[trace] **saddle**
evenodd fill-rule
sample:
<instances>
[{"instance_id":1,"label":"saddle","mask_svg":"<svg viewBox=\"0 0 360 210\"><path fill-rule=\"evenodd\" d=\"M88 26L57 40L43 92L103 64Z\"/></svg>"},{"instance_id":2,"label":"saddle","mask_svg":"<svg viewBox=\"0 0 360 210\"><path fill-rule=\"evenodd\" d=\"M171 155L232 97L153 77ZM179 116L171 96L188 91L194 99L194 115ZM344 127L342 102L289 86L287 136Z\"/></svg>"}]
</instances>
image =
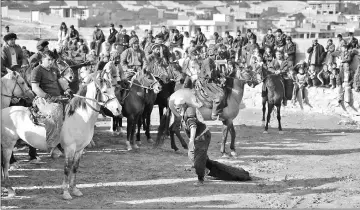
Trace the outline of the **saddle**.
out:
<instances>
[{"instance_id":1,"label":"saddle","mask_svg":"<svg viewBox=\"0 0 360 210\"><path fill-rule=\"evenodd\" d=\"M213 108L213 100L218 97L219 94L225 94L225 97L222 97L222 102L220 103L224 104L224 109L227 105L227 97L225 89L219 84L206 82L206 84L202 84L198 79L196 83L195 82L194 94L196 98L196 100L201 102L204 106L210 109Z\"/></svg>"}]
</instances>

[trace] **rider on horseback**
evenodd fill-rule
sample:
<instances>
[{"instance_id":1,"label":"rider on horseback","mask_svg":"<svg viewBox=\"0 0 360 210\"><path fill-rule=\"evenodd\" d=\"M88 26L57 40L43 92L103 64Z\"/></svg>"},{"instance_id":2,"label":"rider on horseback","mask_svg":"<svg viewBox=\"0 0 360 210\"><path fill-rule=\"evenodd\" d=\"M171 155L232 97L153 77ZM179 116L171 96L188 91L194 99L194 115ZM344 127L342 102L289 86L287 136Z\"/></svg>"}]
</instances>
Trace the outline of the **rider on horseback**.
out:
<instances>
[{"instance_id":1,"label":"rider on horseback","mask_svg":"<svg viewBox=\"0 0 360 210\"><path fill-rule=\"evenodd\" d=\"M28 63L27 59L23 56L23 52L20 46L14 43L16 42L17 36L15 33L9 33L3 37L5 43L3 44L1 57L2 57L4 64L5 67L18 72L23 67L28 65Z\"/></svg>"},{"instance_id":2,"label":"rider on horseback","mask_svg":"<svg viewBox=\"0 0 360 210\"><path fill-rule=\"evenodd\" d=\"M33 68L37 66L41 63L43 52L48 51L49 49L48 44L49 46L49 42L45 40L39 40L37 44L37 48L38 52L31 56L29 60L30 66Z\"/></svg>"},{"instance_id":3,"label":"rider on horseback","mask_svg":"<svg viewBox=\"0 0 360 210\"><path fill-rule=\"evenodd\" d=\"M52 68L53 63L55 59L54 54L50 51L45 51L42 56L42 60L41 64L36 67L31 74L32 90L38 96L33 100L33 105L37 107L38 111L41 115L46 116L44 120L45 122L46 136L48 148L49 152L52 154L60 142L60 133L64 118L63 113L63 104L68 100L64 100L64 96L61 96L61 89L58 81L60 77L59 73L56 69Z\"/></svg>"}]
</instances>

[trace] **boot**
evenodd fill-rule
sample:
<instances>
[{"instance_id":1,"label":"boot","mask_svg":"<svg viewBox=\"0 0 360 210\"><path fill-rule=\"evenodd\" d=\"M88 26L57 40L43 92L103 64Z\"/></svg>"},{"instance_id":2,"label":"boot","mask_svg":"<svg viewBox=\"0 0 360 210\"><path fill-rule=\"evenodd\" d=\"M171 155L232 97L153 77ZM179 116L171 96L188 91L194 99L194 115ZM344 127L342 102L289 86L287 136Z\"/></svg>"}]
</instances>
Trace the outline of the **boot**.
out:
<instances>
[{"instance_id":1,"label":"boot","mask_svg":"<svg viewBox=\"0 0 360 210\"><path fill-rule=\"evenodd\" d=\"M224 121L224 119L220 117L222 114L223 109L222 106L221 100L218 98L213 101L212 116L210 117L214 120L217 120Z\"/></svg>"}]
</instances>

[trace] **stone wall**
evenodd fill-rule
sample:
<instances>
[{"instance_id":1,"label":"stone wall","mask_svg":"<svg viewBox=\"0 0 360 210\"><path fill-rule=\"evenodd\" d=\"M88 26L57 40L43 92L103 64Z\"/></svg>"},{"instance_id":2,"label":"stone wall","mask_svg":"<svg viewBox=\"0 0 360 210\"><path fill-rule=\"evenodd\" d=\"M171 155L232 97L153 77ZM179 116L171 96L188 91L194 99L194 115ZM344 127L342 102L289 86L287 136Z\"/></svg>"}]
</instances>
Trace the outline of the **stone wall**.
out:
<instances>
[{"instance_id":1,"label":"stone wall","mask_svg":"<svg viewBox=\"0 0 360 210\"><path fill-rule=\"evenodd\" d=\"M288 104L284 109L291 111L297 111L301 110L308 113L311 112L326 114L337 114L350 117L354 120L360 123L360 93L352 90L352 96L353 102L351 107L347 104L342 107L337 107L338 89L334 88L336 89L317 87L306 88L306 99L308 99L310 106L303 104L299 96L298 101L294 106L289 99ZM242 102L245 107L249 108L253 108L262 109L262 100L261 93L262 83L253 88L252 88L245 84L244 96Z\"/></svg>"}]
</instances>

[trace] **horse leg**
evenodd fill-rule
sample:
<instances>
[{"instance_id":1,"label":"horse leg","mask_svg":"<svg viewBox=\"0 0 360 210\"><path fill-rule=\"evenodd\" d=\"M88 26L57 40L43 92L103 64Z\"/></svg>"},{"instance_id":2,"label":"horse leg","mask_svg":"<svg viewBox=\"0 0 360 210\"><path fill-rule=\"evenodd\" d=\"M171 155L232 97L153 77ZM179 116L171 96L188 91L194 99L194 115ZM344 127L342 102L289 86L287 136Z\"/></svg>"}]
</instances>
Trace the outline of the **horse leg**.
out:
<instances>
[{"instance_id":1,"label":"horse leg","mask_svg":"<svg viewBox=\"0 0 360 210\"><path fill-rule=\"evenodd\" d=\"M122 136L124 133L124 131L122 127L122 118L121 117L117 117L118 121L117 120L118 125L117 125L119 130L118 130Z\"/></svg>"},{"instance_id":2,"label":"horse leg","mask_svg":"<svg viewBox=\"0 0 360 210\"><path fill-rule=\"evenodd\" d=\"M127 141L126 139L127 150L130 151L132 150L132 147L131 147L133 132L132 134L134 121L130 116L127 120Z\"/></svg>"},{"instance_id":3,"label":"horse leg","mask_svg":"<svg viewBox=\"0 0 360 210\"><path fill-rule=\"evenodd\" d=\"M264 124L265 120L266 106L267 98L263 97L262 100L262 110L263 114L262 121Z\"/></svg>"},{"instance_id":4,"label":"horse leg","mask_svg":"<svg viewBox=\"0 0 360 210\"><path fill-rule=\"evenodd\" d=\"M150 108L149 106L149 109L145 116L146 119L143 121L146 121L146 127L145 132L147 139L148 143L153 144L154 142L151 137L150 131L151 119L151 115L153 107L152 105Z\"/></svg>"},{"instance_id":5,"label":"horse leg","mask_svg":"<svg viewBox=\"0 0 360 210\"><path fill-rule=\"evenodd\" d=\"M175 135L174 137L175 132L172 130L170 130L170 134L171 148L172 149L176 152L179 150L176 145L175 140Z\"/></svg>"},{"instance_id":6,"label":"horse leg","mask_svg":"<svg viewBox=\"0 0 360 210\"><path fill-rule=\"evenodd\" d=\"M231 151L231 155L234 157L236 157L237 153L236 155L235 144L236 132L234 127L233 122L232 122L228 124L228 128L230 132L231 142L230 147Z\"/></svg>"},{"instance_id":7,"label":"horse leg","mask_svg":"<svg viewBox=\"0 0 360 210\"><path fill-rule=\"evenodd\" d=\"M74 161L71 169L72 171L70 179L70 188L73 195L79 197L83 195L81 191L76 187L76 175L79 165L80 160L83 150L79 150L81 151L75 152L74 159Z\"/></svg>"},{"instance_id":8,"label":"horse leg","mask_svg":"<svg viewBox=\"0 0 360 210\"><path fill-rule=\"evenodd\" d=\"M65 159L64 172L63 191L63 199L67 200L71 200L72 198L72 197L69 192L69 188L70 182L69 178L71 177L71 170L74 162L75 150L74 148L66 148L65 151Z\"/></svg>"},{"instance_id":9,"label":"horse leg","mask_svg":"<svg viewBox=\"0 0 360 210\"><path fill-rule=\"evenodd\" d=\"M272 110L273 112L274 104L268 103L268 108L267 119L265 127L265 131L262 133L268 133L268 125L270 121Z\"/></svg>"},{"instance_id":10,"label":"horse leg","mask_svg":"<svg viewBox=\"0 0 360 210\"><path fill-rule=\"evenodd\" d=\"M222 134L223 134L222 138L222 142L221 146L220 151L222 155L222 157L227 157L225 147L227 139L229 129L226 121L223 121L223 130Z\"/></svg>"},{"instance_id":11,"label":"horse leg","mask_svg":"<svg viewBox=\"0 0 360 210\"><path fill-rule=\"evenodd\" d=\"M4 179L3 178L4 185L3 185L8 191L8 197L13 197L16 195L15 192L12 187L12 183L9 178L9 176L10 160L12 153L13 149L10 149L13 148L14 148L16 141L15 141L12 146L12 147L11 146L7 148L3 147L2 150L4 160L1 161L4 161L4 169L3 167Z\"/></svg>"},{"instance_id":12,"label":"horse leg","mask_svg":"<svg viewBox=\"0 0 360 210\"><path fill-rule=\"evenodd\" d=\"M140 116L137 122L137 128L136 139L136 143L139 145L141 145L141 134L140 132L143 119L144 112L143 115Z\"/></svg>"},{"instance_id":13,"label":"horse leg","mask_svg":"<svg viewBox=\"0 0 360 210\"><path fill-rule=\"evenodd\" d=\"M277 110L277 116L278 124L279 134L283 134L281 123L281 114L280 110L281 106L279 105L276 106Z\"/></svg>"},{"instance_id":14,"label":"horse leg","mask_svg":"<svg viewBox=\"0 0 360 210\"><path fill-rule=\"evenodd\" d=\"M133 149L137 149L139 148L134 141L134 137L136 130L137 123L139 122L139 119L141 116L142 115L135 117L132 122L131 135L131 145L135 148Z\"/></svg>"}]
</instances>

